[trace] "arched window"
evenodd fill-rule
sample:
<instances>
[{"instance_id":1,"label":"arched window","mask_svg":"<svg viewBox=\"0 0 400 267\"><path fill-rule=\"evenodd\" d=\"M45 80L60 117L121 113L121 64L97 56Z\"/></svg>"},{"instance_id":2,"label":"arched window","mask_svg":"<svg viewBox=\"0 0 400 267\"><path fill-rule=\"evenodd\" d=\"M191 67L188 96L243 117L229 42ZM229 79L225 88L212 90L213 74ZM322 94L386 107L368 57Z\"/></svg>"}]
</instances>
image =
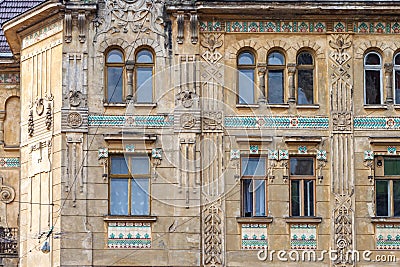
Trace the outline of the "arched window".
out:
<instances>
[{"instance_id":1,"label":"arched window","mask_svg":"<svg viewBox=\"0 0 400 267\"><path fill-rule=\"evenodd\" d=\"M250 51L244 51L239 54L237 61L238 75L238 84L239 104L254 104L255 102L254 86L255 70L255 57Z\"/></svg>"},{"instance_id":2,"label":"arched window","mask_svg":"<svg viewBox=\"0 0 400 267\"><path fill-rule=\"evenodd\" d=\"M124 58L123 53L118 49L112 49L107 53L106 60L106 80L107 88L106 92L107 96L107 103L123 103L123 86Z\"/></svg>"},{"instance_id":3,"label":"arched window","mask_svg":"<svg viewBox=\"0 0 400 267\"><path fill-rule=\"evenodd\" d=\"M400 53L399 53L395 55L394 60L394 98L395 104L400 104Z\"/></svg>"},{"instance_id":4,"label":"arched window","mask_svg":"<svg viewBox=\"0 0 400 267\"><path fill-rule=\"evenodd\" d=\"M314 104L314 61L313 57L311 53L306 51L298 53L297 60L297 104L301 105L304 104Z\"/></svg>"},{"instance_id":5,"label":"arched window","mask_svg":"<svg viewBox=\"0 0 400 267\"><path fill-rule=\"evenodd\" d=\"M153 81L154 63L153 54L150 50L146 49L141 49L136 55L135 77L136 85L136 103L153 103Z\"/></svg>"},{"instance_id":6,"label":"arched window","mask_svg":"<svg viewBox=\"0 0 400 267\"><path fill-rule=\"evenodd\" d=\"M280 104L284 103L284 79L285 57L281 52L275 51L268 55L268 74L267 91L268 89L267 99L269 104Z\"/></svg>"},{"instance_id":7,"label":"arched window","mask_svg":"<svg viewBox=\"0 0 400 267\"><path fill-rule=\"evenodd\" d=\"M370 52L365 55L364 62L364 80L365 100L365 104L369 105L372 104L382 104L383 95L382 94L382 64L381 57L378 53L374 52Z\"/></svg>"}]
</instances>

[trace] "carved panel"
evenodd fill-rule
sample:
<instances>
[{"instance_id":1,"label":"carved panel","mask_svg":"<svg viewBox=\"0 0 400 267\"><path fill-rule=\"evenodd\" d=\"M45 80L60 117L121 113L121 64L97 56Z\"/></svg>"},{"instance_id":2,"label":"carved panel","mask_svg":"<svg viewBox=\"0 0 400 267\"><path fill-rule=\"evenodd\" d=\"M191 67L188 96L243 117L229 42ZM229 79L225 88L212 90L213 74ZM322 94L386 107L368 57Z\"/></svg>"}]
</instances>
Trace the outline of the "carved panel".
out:
<instances>
[{"instance_id":1,"label":"carved panel","mask_svg":"<svg viewBox=\"0 0 400 267\"><path fill-rule=\"evenodd\" d=\"M212 203L207 209L207 211L204 217L204 262L204 266L223 266L223 241L222 237L223 235L223 231L222 216L219 203Z\"/></svg>"},{"instance_id":2,"label":"carved panel","mask_svg":"<svg viewBox=\"0 0 400 267\"><path fill-rule=\"evenodd\" d=\"M66 138L66 158L65 156L66 164L66 172L65 191L67 192L72 191L72 196L73 206L77 205L76 204L76 200L78 187L80 192L83 192L84 166L83 167L84 162L83 135L82 133L67 133Z\"/></svg>"}]
</instances>

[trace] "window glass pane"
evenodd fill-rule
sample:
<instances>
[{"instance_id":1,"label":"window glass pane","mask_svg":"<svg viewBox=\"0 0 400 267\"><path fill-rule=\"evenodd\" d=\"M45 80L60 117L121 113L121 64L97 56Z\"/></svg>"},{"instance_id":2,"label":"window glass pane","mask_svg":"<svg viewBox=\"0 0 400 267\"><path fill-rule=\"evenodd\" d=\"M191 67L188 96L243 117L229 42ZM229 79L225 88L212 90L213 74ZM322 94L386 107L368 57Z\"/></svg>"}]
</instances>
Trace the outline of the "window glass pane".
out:
<instances>
[{"instance_id":1,"label":"window glass pane","mask_svg":"<svg viewBox=\"0 0 400 267\"><path fill-rule=\"evenodd\" d=\"M132 186L131 197L132 201L131 212L132 215L148 215L149 213L149 179L132 179L131 188Z\"/></svg>"},{"instance_id":2,"label":"window glass pane","mask_svg":"<svg viewBox=\"0 0 400 267\"><path fill-rule=\"evenodd\" d=\"M147 50L141 50L137 55L137 63L153 63L153 56L151 52Z\"/></svg>"},{"instance_id":3,"label":"window glass pane","mask_svg":"<svg viewBox=\"0 0 400 267\"><path fill-rule=\"evenodd\" d=\"M113 215L128 215L128 179L111 179L110 184L110 214Z\"/></svg>"},{"instance_id":4,"label":"window glass pane","mask_svg":"<svg viewBox=\"0 0 400 267\"><path fill-rule=\"evenodd\" d=\"M298 60L297 64L300 65L312 65L313 63L313 58L311 54L307 52L303 52L298 55Z\"/></svg>"},{"instance_id":5,"label":"window glass pane","mask_svg":"<svg viewBox=\"0 0 400 267\"><path fill-rule=\"evenodd\" d=\"M381 97L380 82L381 84L380 77L380 71L378 70L365 70L365 79L366 99L366 104L381 104Z\"/></svg>"},{"instance_id":6,"label":"window glass pane","mask_svg":"<svg viewBox=\"0 0 400 267\"><path fill-rule=\"evenodd\" d=\"M284 57L281 53L277 52L272 52L268 57L268 65L284 65L285 63Z\"/></svg>"},{"instance_id":7,"label":"window glass pane","mask_svg":"<svg viewBox=\"0 0 400 267\"><path fill-rule=\"evenodd\" d=\"M393 189L394 207L394 216L398 217L399 215L400 217L400 180L393 180Z\"/></svg>"},{"instance_id":8,"label":"window glass pane","mask_svg":"<svg viewBox=\"0 0 400 267\"><path fill-rule=\"evenodd\" d=\"M292 180L291 183L291 215L294 216L300 216L300 181L296 180Z\"/></svg>"},{"instance_id":9,"label":"window glass pane","mask_svg":"<svg viewBox=\"0 0 400 267\"><path fill-rule=\"evenodd\" d=\"M131 160L132 168L131 173L135 175L136 174L149 174L149 157L145 156L140 157L138 156L134 156L136 157L132 157Z\"/></svg>"},{"instance_id":10,"label":"window glass pane","mask_svg":"<svg viewBox=\"0 0 400 267\"><path fill-rule=\"evenodd\" d=\"M256 200L255 198L256 203L255 208L255 215L258 216L265 216L266 214L266 209L265 205L266 201L265 192L265 180L254 180L255 186Z\"/></svg>"},{"instance_id":11,"label":"window glass pane","mask_svg":"<svg viewBox=\"0 0 400 267\"><path fill-rule=\"evenodd\" d=\"M254 65L254 56L249 52L244 52L239 55L238 62L239 65Z\"/></svg>"},{"instance_id":12,"label":"window glass pane","mask_svg":"<svg viewBox=\"0 0 400 267\"><path fill-rule=\"evenodd\" d=\"M313 104L313 70L298 70L298 96L297 103L300 104Z\"/></svg>"},{"instance_id":13,"label":"window glass pane","mask_svg":"<svg viewBox=\"0 0 400 267\"><path fill-rule=\"evenodd\" d=\"M400 54L397 54L395 57L394 64L396 65L400 65Z\"/></svg>"},{"instance_id":14,"label":"window glass pane","mask_svg":"<svg viewBox=\"0 0 400 267\"><path fill-rule=\"evenodd\" d=\"M304 180L304 215L307 216L314 216L314 181L312 180Z\"/></svg>"},{"instance_id":15,"label":"window glass pane","mask_svg":"<svg viewBox=\"0 0 400 267\"><path fill-rule=\"evenodd\" d=\"M123 63L123 55L121 51L117 50L112 50L108 53L107 58L107 63Z\"/></svg>"},{"instance_id":16,"label":"window glass pane","mask_svg":"<svg viewBox=\"0 0 400 267\"><path fill-rule=\"evenodd\" d=\"M290 175L305 175L314 176L314 160L313 158L299 157L291 157L290 160Z\"/></svg>"},{"instance_id":17,"label":"window glass pane","mask_svg":"<svg viewBox=\"0 0 400 267\"><path fill-rule=\"evenodd\" d=\"M390 202L389 195L389 181L385 180L377 180L376 183L376 215L379 216L389 216L389 211L390 207L389 202Z\"/></svg>"},{"instance_id":18,"label":"window glass pane","mask_svg":"<svg viewBox=\"0 0 400 267\"><path fill-rule=\"evenodd\" d=\"M395 85L394 83L395 104L400 104L400 71L398 70L396 70L395 73Z\"/></svg>"},{"instance_id":19,"label":"window glass pane","mask_svg":"<svg viewBox=\"0 0 400 267\"><path fill-rule=\"evenodd\" d=\"M268 103L273 104L280 104L284 102L283 89L283 70L272 70L268 71Z\"/></svg>"},{"instance_id":20,"label":"window glass pane","mask_svg":"<svg viewBox=\"0 0 400 267\"><path fill-rule=\"evenodd\" d=\"M400 158L386 157L384 159L384 175L400 175Z\"/></svg>"},{"instance_id":21,"label":"window glass pane","mask_svg":"<svg viewBox=\"0 0 400 267\"><path fill-rule=\"evenodd\" d=\"M123 68L119 67L109 67L107 68L108 76L108 80L107 78L108 83L107 88L107 92L108 102L113 103L117 102L118 103L122 102L122 92L123 86L122 88L123 80L122 74L123 72Z\"/></svg>"},{"instance_id":22,"label":"window glass pane","mask_svg":"<svg viewBox=\"0 0 400 267\"><path fill-rule=\"evenodd\" d=\"M153 82L152 75L153 75L152 71L153 71L152 67L138 67L136 72L137 76L136 75L137 87L137 102L142 103L151 103L153 100Z\"/></svg>"},{"instance_id":23,"label":"window glass pane","mask_svg":"<svg viewBox=\"0 0 400 267\"><path fill-rule=\"evenodd\" d=\"M242 161L242 175L245 176L265 176L265 172L266 166L265 167L266 162L265 158L243 158Z\"/></svg>"},{"instance_id":24,"label":"window glass pane","mask_svg":"<svg viewBox=\"0 0 400 267\"><path fill-rule=\"evenodd\" d=\"M111 174L128 174L128 170L127 163L124 157L122 156L115 156L111 157Z\"/></svg>"},{"instance_id":25,"label":"window glass pane","mask_svg":"<svg viewBox=\"0 0 400 267\"><path fill-rule=\"evenodd\" d=\"M240 70L239 71L239 104L253 104L254 102L254 70L252 69L242 69Z\"/></svg>"},{"instance_id":26,"label":"window glass pane","mask_svg":"<svg viewBox=\"0 0 400 267\"><path fill-rule=\"evenodd\" d=\"M377 54L373 53L371 53L366 56L365 64L368 65L380 65L380 58Z\"/></svg>"},{"instance_id":27,"label":"window glass pane","mask_svg":"<svg viewBox=\"0 0 400 267\"><path fill-rule=\"evenodd\" d=\"M252 217L253 213L253 184L251 179L244 179L242 183L243 189L243 213L244 217Z\"/></svg>"}]
</instances>

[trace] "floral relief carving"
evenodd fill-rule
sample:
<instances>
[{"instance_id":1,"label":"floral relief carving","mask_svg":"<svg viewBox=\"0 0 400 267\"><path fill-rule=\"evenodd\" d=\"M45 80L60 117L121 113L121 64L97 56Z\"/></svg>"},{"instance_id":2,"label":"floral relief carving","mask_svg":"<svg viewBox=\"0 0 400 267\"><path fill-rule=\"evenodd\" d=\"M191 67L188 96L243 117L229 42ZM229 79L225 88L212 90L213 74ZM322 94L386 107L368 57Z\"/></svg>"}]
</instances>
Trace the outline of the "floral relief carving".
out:
<instances>
[{"instance_id":1,"label":"floral relief carving","mask_svg":"<svg viewBox=\"0 0 400 267\"><path fill-rule=\"evenodd\" d=\"M222 266L222 218L221 220L219 205L215 203L208 207L206 214L204 218L204 236L205 234L204 241L204 266Z\"/></svg>"},{"instance_id":2,"label":"floral relief carving","mask_svg":"<svg viewBox=\"0 0 400 267\"><path fill-rule=\"evenodd\" d=\"M220 33L206 33L202 35L202 39L200 43L206 50L202 55L203 59L213 64L217 62L222 58L222 54L215 50L219 48L223 45L223 41L218 39L220 38L222 34Z\"/></svg>"},{"instance_id":3,"label":"floral relief carving","mask_svg":"<svg viewBox=\"0 0 400 267\"><path fill-rule=\"evenodd\" d=\"M352 120L351 114L349 113L343 112L345 113L334 113L332 114L333 128L334 131L347 131L351 130Z\"/></svg>"}]
</instances>

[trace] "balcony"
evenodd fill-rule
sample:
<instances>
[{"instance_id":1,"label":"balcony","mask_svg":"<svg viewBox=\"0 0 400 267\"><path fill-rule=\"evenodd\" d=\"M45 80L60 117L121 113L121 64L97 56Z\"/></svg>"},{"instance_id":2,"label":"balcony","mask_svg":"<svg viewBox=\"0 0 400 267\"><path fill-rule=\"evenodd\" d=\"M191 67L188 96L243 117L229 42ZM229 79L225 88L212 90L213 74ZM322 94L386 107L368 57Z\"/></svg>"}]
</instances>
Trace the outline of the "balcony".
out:
<instances>
[{"instance_id":1,"label":"balcony","mask_svg":"<svg viewBox=\"0 0 400 267\"><path fill-rule=\"evenodd\" d=\"M18 228L6 228L0 227L0 258L3 257L17 257L18 255L18 250L17 246L18 242Z\"/></svg>"}]
</instances>

